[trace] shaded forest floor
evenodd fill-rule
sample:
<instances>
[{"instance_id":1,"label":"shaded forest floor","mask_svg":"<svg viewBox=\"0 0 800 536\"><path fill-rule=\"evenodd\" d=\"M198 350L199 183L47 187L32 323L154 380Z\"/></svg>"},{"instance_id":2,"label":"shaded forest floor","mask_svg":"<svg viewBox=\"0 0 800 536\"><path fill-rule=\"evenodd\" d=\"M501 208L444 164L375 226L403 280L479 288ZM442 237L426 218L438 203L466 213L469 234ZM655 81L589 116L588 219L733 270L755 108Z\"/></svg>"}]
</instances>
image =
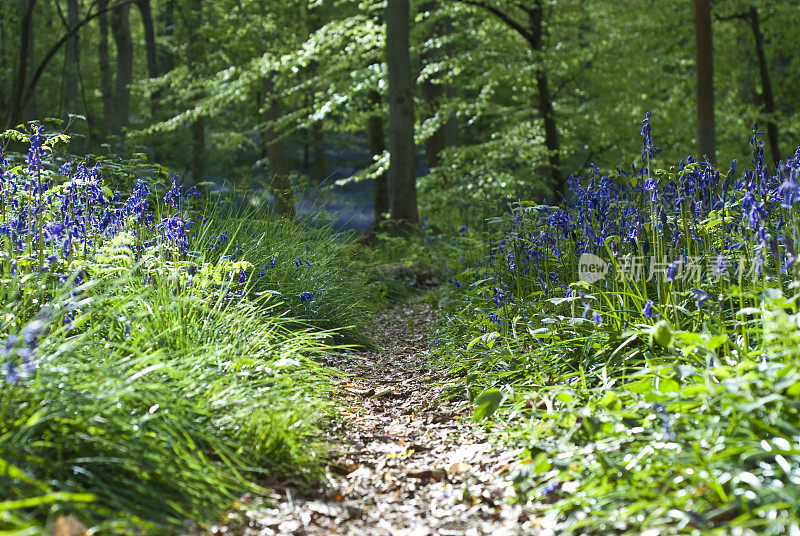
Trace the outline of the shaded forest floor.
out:
<instances>
[{"instance_id":1,"label":"shaded forest floor","mask_svg":"<svg viewBox=\"0 0 800 536\"><path fill-rule=\"evenodd\" d=\"M329 439L334 446L326 487L311 493L294 487L276 487L270 498L245 498L238 512L229 514L224 523L207 528L210 534L272 535L277 534L317 535L338 534L359 535L496 535L540 532L550 520L529 518L525 508L510 502L513 493L510 480L519 452L495 449L481 428L471 421L471 410L466 401L443 399L447 375L428 355L431 346L426 334L436 315L430 304L419 300L413 304L399 305L380 314L373 325L380 352L355 352L330 358L329 365L339 368L347 375L339 387L341 419L333 425Z\"/></svg>"}]
</instances>

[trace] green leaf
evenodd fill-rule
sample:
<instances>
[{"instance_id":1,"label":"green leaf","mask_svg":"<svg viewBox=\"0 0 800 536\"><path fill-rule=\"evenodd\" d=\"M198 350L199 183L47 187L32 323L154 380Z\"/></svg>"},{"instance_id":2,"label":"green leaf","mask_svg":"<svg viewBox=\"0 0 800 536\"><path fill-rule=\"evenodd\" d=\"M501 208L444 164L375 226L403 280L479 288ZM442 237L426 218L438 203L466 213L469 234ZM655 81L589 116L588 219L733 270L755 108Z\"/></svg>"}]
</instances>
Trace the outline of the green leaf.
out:
<instances>
[{"instance_id":1,"label":"green leaf","mask_svg":"<svg viewBox=\"0 0 800 536\"><path fill-rule=\"evenodd\" d=\"M473 415L473 419L477 421L489 417L498 409L504 398L503 392L496 388L491 388L483 391L477 396L474 402L476 408Z\"/></svg>"}]
</instances>

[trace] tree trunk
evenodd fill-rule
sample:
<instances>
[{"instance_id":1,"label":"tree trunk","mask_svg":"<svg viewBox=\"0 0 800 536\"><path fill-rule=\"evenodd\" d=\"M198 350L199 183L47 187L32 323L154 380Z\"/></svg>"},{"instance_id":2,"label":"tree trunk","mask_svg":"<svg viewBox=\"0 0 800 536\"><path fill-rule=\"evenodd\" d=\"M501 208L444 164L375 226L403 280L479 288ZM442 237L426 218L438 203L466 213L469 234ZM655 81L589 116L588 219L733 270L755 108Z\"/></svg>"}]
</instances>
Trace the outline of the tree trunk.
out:
<instances>
[{"instance_id":1,"label":"tree trunk","mask_svg":"<svg viewBox=\"0 0 800 536\"><path fill-rule=\"evenodd\" d=\"M714 104L713 59L711 8L711 0L694 0L697 74L697 101L696 106L698 134L698 148L700 158L706 157L712 164L716 162L716 150Z\"/></svg>"},{"instance_id":2,"label":"tree trunk","mask_svg":"<svg viewBox=\"0 0 800 536\"><path fill-rule=\"evenodd\" d=\"M175 0L167 0L161 18L163 21L163 27L160 34L169 39L174 35L175 17ZM174 68L174 60L173 55L167 47L161 47L157 49L157 64L160 69L159 74L164 74Z\"/></svg>"},{"instance_id":3,"label":"tree trunk","mask_svg":"<svg viewBox=\"0 0 800 536\"><path fill-rule=\"evenodd\" d=\"M536 106L539 114L543 122L546 148L548 152L549 172L551 187L554 194L559 192L566 196L566 183L561 176L560 147L559 137L546 69L540 65L535 68L535 77L537 89ZM527 9L530 25L530 44L535 56L539 56L542 50L543 23L544 9L541 0L536 0L534 7Z\"/></svg>"},{"instance_id":4,"label":"tree trunk","mask_svg":"<svg viewBox=\"0 0 800 536\"><path fill-rule=\"evenodd\" d=\"M328 178L328 174L325 154L325 150L323 128L323 120L315 121L312 125L313 153L313 177L315 182L320 183Z\"/></svg>"},{"instance_id":5,"label":"tree trunk","mask_svg":"<svg viewBox=\"0 0 800 536\"><path fill-rule=\"evenodd\" d=\"M108 14L105 12L98 17L99 32L98 57L100 81L103 108L104 128L104 134L107 135L111 134L113 130L113 97L111 84L112 80L110 69L110 62L108 41L109 35L109 27ZM104 11L108 6L108 0L99 0L99 8Z\"/></svg>"},{"instance_id":6,"label":"tree trunk","mask_svg":"<svg viewBox=\"0 0 800 536\"><path fill-rule=\"evenodd\" d=\"M370 91L370 101L373 109L367 124L367 131L370 154L372 155L373 159L383 154L386 148L381 94L377 91ZM389 211L388 191L387 186L386 174L383 173L375 178L373 188L375 222L380 222L385 214Z\"/></svg>"},{"instance_id":7,"label":"tree trunk","mask_svg":"<svg viewBox=\"0 0 800 536\"><path fill-rule=\"evenodd\" d=\"M142 19L146 53L147 72L149 78L155 78L159 76L159 72L157 58L157 50L155 38L155 32L152 14L151 0L137 0L136 3Z\"/></svg>"},{"instance_id":8,"label":"tree trunk","mask_svg":"<svg viewBox=\"0 0 800 536\"><path fill-rule=\"evenodd\" d=\"M150 0L137 0L136 3L141 16L145 43L147 68L148 78L152 79L158 77L160 73L157 59L157 49L155 37L155 30L153 20L151 2ZM151 115L155 116L156 109L159 99L159 95L154 91L150 96L150 109Z\"/></svg>"},{"instance_id":9,"label":"tree trunk","mask_svg":"<svg viewBox=\"0 0 800 536\"><path fill-rule=\"evenodd\" d=\"M276 200L276 209L279 214L292 218L296 215L294 205L293 195L288 176L289 170L282 142L278 138L275 128L276 123L280 117L280 103L275 91L274 73L263 80L264 95L267 100L264 116L265 124L265 138L266 152L269 160L272 177L271 188Z\"/></svg>"},{"instance_id":10,"label":"tree trunk","mask_svg":"<svg viewBox=\"0 0 800 536\"><path fill-rule=\"evenodd\" d=\"M8 34L7 23L11 17L5 15L5 9L0 5L0 52L0 79L0 95L10 95L11 91L8 85L8 75L13 73L13 66L8 63L9 55L5 53L8 45ZM3 102L4 106L7 103Z\"/></svg>"},{"instance_id":11,"label":"tree trunk","mask_svg":"<svg viewBox=\"0 0 800 536\"><path fill-rule=\"evenodd\" d=\"M205 123L203 117L199 117L193 121L191 125L192 143L192 153L191 170L192 180L195 184L200 182L203 178L205 174L204 154L205 148Z\"/></svg>"},{"instance_id":12,"label":"tree trunk","mask_svg":"<svg viewBox=\"0 0 800 536\"><path fill-rule=\"evenodd\" d=\"M306 171L310 166L310 148L312 140L311 139L311 133L309 128L305 127L302 131L303 146L302 167ZM304 102L304 106L307 110L311 105L311 97L306 93L303 98Z\"/></svg>"},{"instance_id":13,"label":"tree trunk","mask_svg":"<svg viewBox=\"0 0 800 536\"><path fill-rule=\"evenodd\" d=\"M770 145L772 159L775 166L780 162L781 156L779 145L779 138L777 126L774 119L775 105L770 76L767 64L763 41L763 34L760 27L760 18L756 7L752 7L749 12L749 20L755 42L757 56L762 87L762 91L764 102L764 109L768 116L767 132Z\"/></svg>"},{"instance_id":14,"label":"tree trunk","mask_svg":"<svg viewBox=\"0 0 800 536\"><path fill-rule=\"evenodd\" d=\"M128 124L130 112L130 86L133 80L133 44L131 36L129 18L130 4L125 4L112 9L112 33L116 49L116 72L113 97L112 124L112 133L116 135L121 134L123 128Z\"/></svg>"},{"instance_id":15,"label":"tree trunk","mask_svg":"<svg viewBox=\"0 0 800 536\"><path fill-rule=\"evenodd\" d=\"M410 11L409 0L388 0L386 10L386 57L388 76L389 114L389 143L390 163L388 173L390 214L393 220L414 224L418 222L417 196L414 170L415 162L413 81L410 58Z\"/></svg>"},{"instance_id":16,"label":"tree trunk","mask_svg":"<svg viewBox=\"0 0 800 536\"><path fill-rule=\"evenodd\" d=\"M79 96L79 61L80 57L79 36L76 34L70 38L65 47L65 84L63 108L63 114L76 113ZM70 28L77 26L79 19L79 7L78 0L67 0L67 23Z\"/></svg>"},{"instance_id":17,"label":"tree trunk","mask_svg":"<svg viewBox=\"0 0 800 536\"><path fill-rule=\"evenodd\" d=\"M436 130L425 142L426 157L429 169L441 166L441 151L455 143L457 125L451 116L447 121ZM432 75L421 83L421 92L427 108L434 114L440 106L442 100L448 92L446 86L438 80L440 76ZM448 18L436 25L429 38L434 38L438 35L448 35L452 29L452 21ZM428 50L423 54L422 63L426 64L436 60L439 55L434 51ZM436 8L436 4L431 2L423 4L421 11L431 11Z\"/></svg>"},{"instance_id":18,"label":"tree trunk","mask_svg":"<svg viewBox=\"0 0 800 536\"><path fill-rule=\"evenodd\" d=\"M6 127L10 128L27 119L30 112L36 110L23 109L24 94L33 59L33 12L35 0L20 1L20 24L19 55L17 59L16 74L13 80L12 92L6 103L6 109L4 113L4 123Z\"/></svg>"},{"instance_id":19,"label":"tree trunk","mask_svg":"<svg viewBox=\"0 0 800 536\"><path fill-rule=\"evenodd\" d=\"M203 75L202 63L204 53L202 36L201 32L204 23L203 0L192 0L186 7L183 22L186 28L188 37L187 50L188 55L187 60L189 73L193 82L197 84ZM196 183L201 181L205 174L204 154L205 150L205 122L203 117L198 117L193 120L190 127L192 140L192 151L191 170L192 180Z\"/></svg>"}]
</instances>

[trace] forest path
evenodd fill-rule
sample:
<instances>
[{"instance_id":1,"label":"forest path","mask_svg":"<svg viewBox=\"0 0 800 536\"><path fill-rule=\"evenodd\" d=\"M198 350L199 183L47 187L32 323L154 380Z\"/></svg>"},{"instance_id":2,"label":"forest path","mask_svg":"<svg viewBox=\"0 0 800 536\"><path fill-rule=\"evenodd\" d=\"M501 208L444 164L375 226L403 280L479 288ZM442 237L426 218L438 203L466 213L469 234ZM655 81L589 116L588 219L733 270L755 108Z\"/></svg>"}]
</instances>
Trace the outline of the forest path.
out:
<instances>
[{"instance_id":1,"label":"forest path","mask_svg":"<svg viewBox=\"0 0 800 536\"><path fill-rule=\"evenodd\" d=\"M215 526L218 533L266 536L276 534L315 535L343 534L356 536L397 535L428 536L531 534L539 532L541 520L528 518L522 507L508 503L511 492L509 474L515 465L518 452L495 450L471 419L472 412L465 401L442 401L441 395L447 375L430 357L427 332L436 315L430 304L420 301L412 304L399 305L380 314L373 325L380 352L355 352L331 358L330 364L347 373L339 388L341 400L340 420L333 425L337 454L329 466L329 487L309 495L276 490L269 506L252 503L244 507L238 530L227 531Z\"/></svg>"}]
</instances>

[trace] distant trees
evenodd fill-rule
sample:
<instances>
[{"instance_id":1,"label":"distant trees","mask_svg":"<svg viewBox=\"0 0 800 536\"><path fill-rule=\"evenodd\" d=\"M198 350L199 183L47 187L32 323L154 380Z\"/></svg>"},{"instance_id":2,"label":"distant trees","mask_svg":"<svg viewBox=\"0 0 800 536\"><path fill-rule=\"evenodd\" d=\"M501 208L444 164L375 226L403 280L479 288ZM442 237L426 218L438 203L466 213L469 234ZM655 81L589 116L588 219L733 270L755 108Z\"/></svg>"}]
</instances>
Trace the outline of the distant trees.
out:
<instances>
[{"instance_id":1,"label":"distant trees","mask_svg":"<svg viewBox=\"0 0 800 536\"><path fill-rule=\"evenodd\" d=\"M699 154L725 159L745 153L753 121L765 126L773 164L783 156L780 149L800 141L800 36L792 26L800 16L800 3L784 0L766 3L753 0L627 0L618 3L605 0L287 0L279 3L254 0L23 0L0 3L0 125L7 128L29 119L79 114L88 118L69 127L80 132L73 143L97 142L113 134L112 150L141 150L198 181L207 174L270 183L279 211L292 214L291 184L301 171L317 182L331 175L343 151L331 144L347 145L348 167L359 168L349 180L372 180L375 214L413 223L423 214L446 213L509 198L550 200L564 193L566 175L585 171L591 161L608 170L638 151L636 122L652 110L654 135L665 163L684 157L691 139L697 138Z\"/></svg>"}]
</instances>

